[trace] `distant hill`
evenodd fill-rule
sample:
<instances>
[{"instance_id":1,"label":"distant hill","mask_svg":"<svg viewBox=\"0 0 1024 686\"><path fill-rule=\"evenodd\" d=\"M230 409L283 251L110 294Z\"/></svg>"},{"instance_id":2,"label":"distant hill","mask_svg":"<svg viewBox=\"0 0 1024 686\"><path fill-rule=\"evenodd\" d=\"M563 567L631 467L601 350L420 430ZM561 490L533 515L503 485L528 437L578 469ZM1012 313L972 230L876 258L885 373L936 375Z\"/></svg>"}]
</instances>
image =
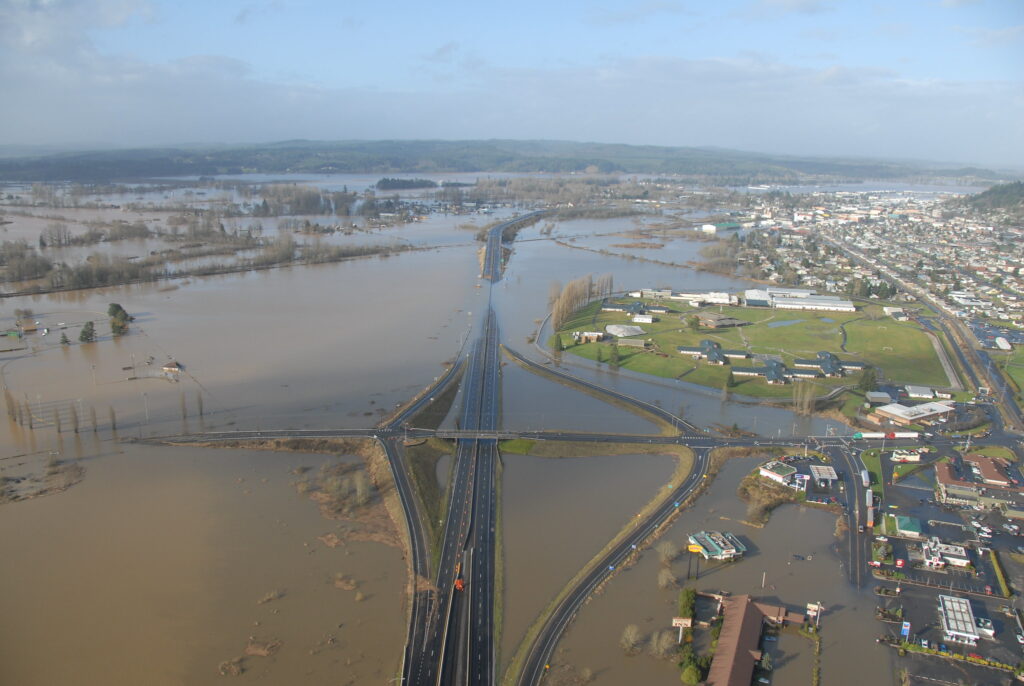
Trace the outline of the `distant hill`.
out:
<instances>
[{"instance_id":1,"label":"distant hill","mask_svg":"<svg viewBox=\"0 0 1024 686\"><path fill-rule=\"evenodd\" d=\"M1024 213L1024 182L1019 181L1010 183L996 185L983 192L970 196L965 203L976 209L983 210L1005 210L1011 213L1018 214Z\"/></svg>"},{"instance_id":2,"label":"distant hill","mask_svg":"<svg viewBox=\"0 0 1024 686\"><path fill-rule=\"evenodd\" d=\"M948 168L918 163L836 158L789 157L709 148L691 148L567 142L494 140L482 141L343 141L331 142L295 140L260 145L199 148L162 148L81 152L0 159L0 180L93 182L161 177L251 173L334 173L543 172L564 173L573 172L684 175L703 181L725 184L770 183L792 184L816 180L839 181L908 178L924 181L941 178L989 183L1003 179L993 171L974 168Z\"/></svg>"}]
</instances>

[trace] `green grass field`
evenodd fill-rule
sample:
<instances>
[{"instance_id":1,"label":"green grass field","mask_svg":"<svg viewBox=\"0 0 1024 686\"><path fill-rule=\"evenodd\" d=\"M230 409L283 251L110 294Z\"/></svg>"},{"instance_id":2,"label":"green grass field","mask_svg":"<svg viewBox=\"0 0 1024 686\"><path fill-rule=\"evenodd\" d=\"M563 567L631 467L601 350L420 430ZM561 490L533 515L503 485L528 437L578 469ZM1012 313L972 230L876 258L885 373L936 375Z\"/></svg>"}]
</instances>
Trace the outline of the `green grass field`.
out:
<instances>
[{"instance_id":1,"label":"green grass field","mask_svg":"<svg viewBox=\"0 0 1024 686\"><path fill-rule=\"evenodd\" d=\"M1012 462L1016 461L1016 457L1010 449L1000 446L986 446L982 447L972 447L969 452L996 458L1002 458Z\"/></svg>"},{"instance_id":2,"label":"green grass field","mask_svg":"<svg viewBox=\"0 0 1024 686\"><path fill-rule=\"evenodd\" d=\"M872 474L872 480L871 489L879 498L884 498L884 484L882 474L879 449L864 450L861 454L861 460L864 464L866 469Z\"/></svg>"},{"instance_id":3,"label":"green grass field","mask_svg":"<svg viewBox=\"0 0 1024 686\"><path fill-rule=\"evenodd\" d=\"M819 351L828 350L845 359L862 361L881 368L885 376L895 382L940 386L949 385L944 371L927 335L913 324L896 322L890 318L866 319L868 313L874 315L879 306L869 305L866 312L848 313L787 311L738 307L717 307L710 310L752 323L738 328L692 330L685 321L694 311L686 305L670 302L665 305L674 311L652 324L641 324L645 338L654 344L646 350L618 346L619 367L664 378L674 378L709 387L722 388L729 374L730 366L709 365L678 353L677 346L697 346L704 338L716 341L727 349L742 349L754 354L778 355L789 365L795 358L812 357ZM611 346L609 342L573 345L572 331L603 331L608 324L627 324L631 321L626 313L600 311L601 302L594 302L576 313L558 332L566 353L605 363L611 362ZM757 377L737 377L732 392L753 397L788 399L793 393L791 385L774 386ZM821 396L838 385L856 383L855 377L820 379L814 381ZM847 331L846 352L841 351L842 337L841 324ZM738 366L761 366L756 360L738 361Z\"/></svg>"},{"instance_id":4,"label":"green grass field","mask_svg":"<svg viewBox=\"0 0 1024 686\"><path fill-rule=\"evenodd\" d=\"M1024 387L1024 347L1017 347L1012 351L1007 353L1003 353L995 351L988 351L992 359L998 366L1011 380L1012 384L1016 384L1016 390L1019 395Z\"/></svg>"}]
</instances>

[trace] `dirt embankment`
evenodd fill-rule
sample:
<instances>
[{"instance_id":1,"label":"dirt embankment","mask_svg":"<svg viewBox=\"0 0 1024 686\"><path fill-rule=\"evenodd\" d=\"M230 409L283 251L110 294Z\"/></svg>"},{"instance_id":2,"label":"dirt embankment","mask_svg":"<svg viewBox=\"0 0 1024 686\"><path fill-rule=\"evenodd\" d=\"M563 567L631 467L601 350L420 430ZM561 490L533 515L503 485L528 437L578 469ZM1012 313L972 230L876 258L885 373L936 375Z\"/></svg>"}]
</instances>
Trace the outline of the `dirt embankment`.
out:
<instances>
[{"instance_id":1,"label":"dirt embankment","mask_svg":"<svg viewBox=\"0 0 1024 686\"><path fill-rule=\"evenodd\" d=\"M773 510L780 505L791 503L815 506L838 514L842 512L842 508L838 506L826 506L813 503L806 503L803 491L799 491L770 481L759 475L758 471L754 470L743 479L737 490L737 495L748 504L747 517L750 523L756 526L762 526L767 523Z\"/></svg>"}]
</instances>

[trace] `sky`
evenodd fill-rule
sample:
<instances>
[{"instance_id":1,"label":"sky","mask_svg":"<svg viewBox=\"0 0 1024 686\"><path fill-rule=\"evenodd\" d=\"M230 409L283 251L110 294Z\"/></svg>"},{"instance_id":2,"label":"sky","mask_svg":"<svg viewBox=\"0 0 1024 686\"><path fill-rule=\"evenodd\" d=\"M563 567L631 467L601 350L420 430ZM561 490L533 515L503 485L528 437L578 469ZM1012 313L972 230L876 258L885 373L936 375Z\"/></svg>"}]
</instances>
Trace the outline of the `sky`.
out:
<instances>
[{"instance_id":1,"label":"sky","mask_svg":"<svg viewBox=\"0 0 1024 686\"><path fill-rule=\"evenodd\" d=\"M107 147L255 143L295 139L540 139L679 146L708 146L781 154L930 160L997 166L1024 166L1024 0L659 0L521 0L510 2L298 0L0 0L0 146Z\"/></svg>"}]
</instances>

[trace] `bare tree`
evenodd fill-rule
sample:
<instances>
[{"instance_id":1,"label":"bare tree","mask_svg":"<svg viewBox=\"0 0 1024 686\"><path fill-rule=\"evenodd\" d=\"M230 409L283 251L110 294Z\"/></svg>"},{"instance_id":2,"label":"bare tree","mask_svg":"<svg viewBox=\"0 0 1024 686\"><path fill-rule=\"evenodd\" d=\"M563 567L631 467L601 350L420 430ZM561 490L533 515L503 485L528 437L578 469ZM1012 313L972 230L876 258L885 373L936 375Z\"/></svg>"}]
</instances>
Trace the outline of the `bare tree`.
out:
<instances>
[{"instance_id":1,"label":"bare tree","mask_svg":"<svg viewBox=\"0 0 1024 686\"><path fill-rule=\"evenodd\" d=\"M371 490L369 480L365 471L360 470L353 478L357 505L366 505L370 499Z\"/></svg>"},{"instance_id":2,"label":"bare tree","mask_svg":"<svg viewBox=\"0 0 1024 686\"><path fill-rule=\"evenodd\" d=\"M659 542L655 548L659 555L661 564L664 566L670 565L680 553L679 546L674 542L670 540L664 540Z\"/></svg>"},{"instance_id":3,"label":"bare tree","mask_svg":"<svg viewBox=\"0 0 1024 686\"><path fill-rule=\"evenodd\" d=\"M643 638L638 626L634 624L629 624L624 629L620 641L620 645L627 654L635 654L639 651Z\"/></svg>"}]
</instances>

